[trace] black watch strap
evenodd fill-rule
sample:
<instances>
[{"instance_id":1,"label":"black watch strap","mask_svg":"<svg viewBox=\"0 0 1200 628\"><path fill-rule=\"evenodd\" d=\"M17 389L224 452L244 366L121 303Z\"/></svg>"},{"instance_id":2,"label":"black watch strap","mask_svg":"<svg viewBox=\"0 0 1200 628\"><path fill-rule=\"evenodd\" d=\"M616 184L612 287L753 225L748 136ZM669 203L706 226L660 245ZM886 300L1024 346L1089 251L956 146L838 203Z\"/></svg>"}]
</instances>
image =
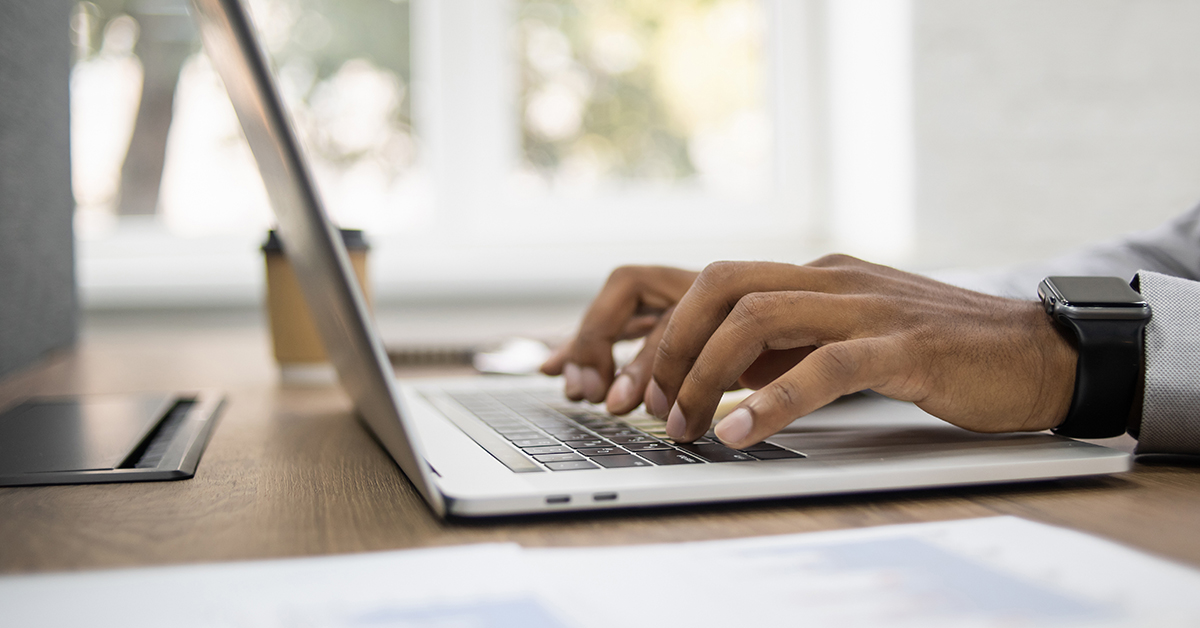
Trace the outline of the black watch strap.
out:
<instances>
[{"instance_id":1,"label":"black watch strap","mask_svg":"<svg viewBox=\"0 0 1200 628\"><path fill-rule=\"evenodd\" d=\"M1143 336L1140 325L1131 334L1131 320L1083 320L1061 317L1057 321L1077 335L1079 353L1073 399L1065 421L1053 430L1056 434L1077 438L1104 438L1118 436L1126 432L1140 390L1141 367L1143 356Z\"/></svg>"}]
</instances>

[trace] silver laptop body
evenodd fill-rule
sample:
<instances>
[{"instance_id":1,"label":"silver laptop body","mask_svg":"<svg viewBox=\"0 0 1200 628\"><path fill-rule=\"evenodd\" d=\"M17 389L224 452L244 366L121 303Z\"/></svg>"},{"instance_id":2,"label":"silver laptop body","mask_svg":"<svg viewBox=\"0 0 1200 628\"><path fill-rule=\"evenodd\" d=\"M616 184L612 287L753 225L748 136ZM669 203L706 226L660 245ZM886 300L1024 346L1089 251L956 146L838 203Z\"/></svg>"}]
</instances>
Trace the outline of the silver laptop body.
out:
<instances>
[{"instance_id":1,"label":"silver laptop body","mask_svg":"<svg viewBox=\"0 0 1200 628\"><path fill-rule=\"evenodd\" d=\"M338 232L328 219L248 15L238 0L191 0L204 47L222 77L254 155L278 221L278 230L342 386L351 396L361 418L438 515L485 516L553 511L729 501L1035 480L1114 473L1128 470L1131 456L1123 452L1046 434L985 435L967 432L929 416L911 404L863 394L848 397L793 424L758 451L734 452L712 442L679 447L662 437L661 424L641 413L617 421L589 405L565 403L554 381L546 378L474 378L397 382L370 316Z\"/></svg>"}]
</instances>

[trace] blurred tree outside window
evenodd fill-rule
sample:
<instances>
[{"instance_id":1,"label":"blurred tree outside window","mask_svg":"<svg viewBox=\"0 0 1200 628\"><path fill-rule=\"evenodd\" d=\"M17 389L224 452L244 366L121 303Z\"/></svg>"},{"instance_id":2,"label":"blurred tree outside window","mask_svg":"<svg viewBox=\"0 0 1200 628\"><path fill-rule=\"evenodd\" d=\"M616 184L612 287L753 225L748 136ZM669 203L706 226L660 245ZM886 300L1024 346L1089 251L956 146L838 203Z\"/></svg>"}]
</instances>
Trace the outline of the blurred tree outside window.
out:
<instances>
[{"instance_id":1,"label":"blurred tree outside window","mask_svg":"<svg viewBox=\"0 0 1200 628\"><path fill-rule=\"evenodd\" d=\"M765 97L767 75L765 14L757 0L662 0L654 3L635 0L521 0L519 10L521 138L524 170L550 186L574 187L621 183L691 184L708 192L740 197L762 195L771 181L771 124Z\"/></svg>"},{"instance_id":2,"label":"blurred tree outside window","mask_svg":"<svg viewBox=\"0 0 1200 628\"><path fill-rule=\"evenodd\" d=\"M220 80L203 54L184 0L98 0L78 3L71 28L77 53L72 78L74 184L82 235L108 232L117 216L158 216L175 234L201 235L264 230L271 221L265 193ZM389 0L251 0L248 5L278 72L280 86L331 212L340 223L367 223L403 212L403 187L416 162L408 93L410 80L408 3Z\"/></svg>"}]
</instances>

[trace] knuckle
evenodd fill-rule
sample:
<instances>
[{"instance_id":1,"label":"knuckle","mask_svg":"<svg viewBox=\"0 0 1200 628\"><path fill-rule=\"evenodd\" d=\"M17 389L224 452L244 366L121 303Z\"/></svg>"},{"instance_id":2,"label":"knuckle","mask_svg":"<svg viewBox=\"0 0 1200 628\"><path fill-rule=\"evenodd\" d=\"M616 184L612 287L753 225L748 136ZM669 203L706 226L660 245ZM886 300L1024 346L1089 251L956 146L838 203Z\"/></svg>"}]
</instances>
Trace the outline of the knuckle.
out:
<instances>
[{"instance_id":1,"label":"knuckle","mask_svg":"<svg viewBox=\"0 0 1200 628\"><path fill-rule=\"evenodd\" d=\"M692 391L702 391L708 389L712 383L713 377L713 373L706 363L700 360L692 364L684 379L684 384L681 390L688 389Z\"/></svg>"},{"instance_id":2,"label":"knuckle","mask_svg":"<svg viewBox=\"0 0 1200 628\"><path fill-rule=\"evenodd\" d=\"M860 288L869 282L870 278L870 273L861 267L842 267L837 270L837 276L840 283L845 286Z\"/></svg>"},{"instance_id":3,"label":"knuckle","mask_svg":"<svg viewBox=\"0 0 1200 628\"><path fill-rule=\"evenodd\" d=\"M721 285L728 282L737 275L742 266L742 262L726 261L718 261L709 264L702 270L698 279L705 285Z\"/></svg>"},{"instance_id":4,"label":"knuckle","mask_svg":"<svg viewBox=\"0 0 1200 628\"><path fill-rule=\"evenodd\" d=\"M627 285L633 283L644 271L643 267L628 265L615 268L610 274L607 283L611 285Z\"/></svg>"},{"instance_id":5,"label":"knuckle","mask_svg":"<svg viewBox=\"0 0 1200 628\"><path fill-rule=\"evenodd\" d=\"M839 292L866 293L875 293L879 287L880 276L879 267L847 256L841 256L853 261L853 263L842 263L820 264L816 266L825 277L831 288Z\"/></svg>"},{"instance_id":6,"label":"knuckle","mask_svg":"<svg viewBox=\"0 0 1200 628\"><path fill-rule=\"evenodd\" d=\"M654 351L655 361L656 364L662 364L671 362L677 359L678 354L674 347L669 333L663 336L659 341Z\"/></svg>"},{"instance_id":7,"label":"knuckle","mask_svg":"<svg viewBox=\"0 0 1200 628\"><path fill-rule=\"evenodd\" d=\"M829 381L838 381L852 378L860 371L860 359L857 352L851 350L841 343L834 343L820 348L822 358L819 363L821 375Z\"/></svg>"},{"instance_id":8,"label":"knuckle","mask_svg":"<svg viewBox=\"0 0 1200 628\"><path fill-rule=\"evenodd\" d=\"M755 292L747 294L741 297L735 305L730 317L740 326L750 329L759 329L765 326L773 316L778 304L778 299L770 293Z\"/></svg>"},{"instance_id":9,"label":"knuckle","mask_svg":"<svg viewBox=\"0 0 1200 628\"><path fill-rule=\"evenodd\" d=\"M763 390L769 394L769 407L773 410L773 414L785 414L790 416L791 410L801 405L802 392L796 383L786 378L777 379L769 388Z\"/></svg>"},{"instance_id":10,"label":"knuckle","mask_svg":"<svg viewBox=\"0 0 1200 628\"><path fill-rule=\"evenodd\" d=\"M831 253L821 257L808 264L810 266L826 268L854 268L870 266L870 264L859 258L850 255L839 253Z\"/></svg>"},{"instance_id":11,"label":"knuckle","mask_svg":"<svg viewBox=\"0 0 1200 628\"><path fill-rule=\"evenodd\" d=\"M811 266L826 267L834 267L847 265L850 260L854 259L853 257L839 253L831 253L823 256L810 263Z\"/></svg>"}]
</instances>

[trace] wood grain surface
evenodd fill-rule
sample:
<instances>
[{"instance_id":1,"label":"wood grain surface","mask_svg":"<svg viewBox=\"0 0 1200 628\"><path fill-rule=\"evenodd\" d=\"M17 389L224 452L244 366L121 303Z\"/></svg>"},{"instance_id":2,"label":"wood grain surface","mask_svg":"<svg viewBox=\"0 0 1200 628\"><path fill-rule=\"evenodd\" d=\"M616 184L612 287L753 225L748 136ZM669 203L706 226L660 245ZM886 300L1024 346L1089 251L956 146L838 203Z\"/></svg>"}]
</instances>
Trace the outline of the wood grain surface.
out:
<instances>
[{"instance_id":1,"label":"wood grain surface","mask_svg":"<svg viewBox=\"0 0 1200 628\"><path fill-rule=\"evenodd\" d=\"M52 357L39 367L0 382L0 408L32 395L220 388L229 400L194 479L180 482L0 488L0 574L303 556L496 541L515 541L527 546L572 546L684 541L836 529L1009 514L1089 532L1183 562L1200 565L1200 544L1194 531L1200 519L1200 467L1180 458L1140 464L1130 473L1105 478L987 487L914 491L748 503L474 520L438 520L353 414L347 398L335 386L290 387L279 384L262 324L125 326L85 333L78 349Z\"/></svg>"}]
</instances>

